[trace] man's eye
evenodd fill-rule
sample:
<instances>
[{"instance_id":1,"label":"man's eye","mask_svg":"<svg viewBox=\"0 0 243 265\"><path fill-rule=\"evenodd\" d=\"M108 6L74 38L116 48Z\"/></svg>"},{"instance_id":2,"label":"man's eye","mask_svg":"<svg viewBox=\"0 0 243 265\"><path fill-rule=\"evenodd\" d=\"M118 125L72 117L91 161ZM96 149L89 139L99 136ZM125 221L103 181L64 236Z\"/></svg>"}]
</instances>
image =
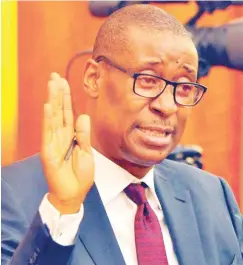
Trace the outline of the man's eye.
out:
<instances>
[{"instance_id":1,"label":"man's eye","mask_svg":"<svg viewBox=\"0 0 243 265\"><path fill-rule=\"evenodd\" d=\"M180 84L182 85L178 85L177 90L178 91L176 91L178 95L183 96L187 96L192 92L196 89L195 88L194 85L190 84Z\"/></svg>"},{"instance_id":2,"label":"man's eye","mask_svg":"<svg viewBox=\"0 0 243 265\"><path fill-rule=\"evenodd\" d=\"M182 86L182 90L187 91L188 91L192 90L193 86L191 85L187 84Z\"/></svg>"},{"instance_id":3,"label":"man's eye","mask_svg":"<svg viewBox=\"0 0 243 265\"><path fill-rule=\"evenodd\" d=\"M153 77L147 76L140 76L137 81L138 81L138 83L142 86L155 86L159 83L159 79Z\"/></svg>"}]
</instances>

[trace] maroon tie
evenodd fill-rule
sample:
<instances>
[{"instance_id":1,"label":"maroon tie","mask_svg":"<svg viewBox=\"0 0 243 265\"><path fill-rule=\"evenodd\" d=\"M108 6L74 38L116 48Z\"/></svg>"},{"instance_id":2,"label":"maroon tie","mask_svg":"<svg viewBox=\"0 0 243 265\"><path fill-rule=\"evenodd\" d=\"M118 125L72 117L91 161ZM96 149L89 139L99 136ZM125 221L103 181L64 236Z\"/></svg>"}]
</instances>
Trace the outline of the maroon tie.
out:
<instances>
[{"instance_id":1,"label":"maroon tie","mask_svg":"<svg viewBox=\"0 0 243 265\"><path fill-rule=\"evenodd\" d=\"M135 239L137 255L138 263L140 265L168 265L164 243L160 225L157 217L148 202L145 195L145 187L147 187L145 183L140 184L130 184L124 191L129 198L138 205L135 220Z\"/></svg>"}]
</instances>

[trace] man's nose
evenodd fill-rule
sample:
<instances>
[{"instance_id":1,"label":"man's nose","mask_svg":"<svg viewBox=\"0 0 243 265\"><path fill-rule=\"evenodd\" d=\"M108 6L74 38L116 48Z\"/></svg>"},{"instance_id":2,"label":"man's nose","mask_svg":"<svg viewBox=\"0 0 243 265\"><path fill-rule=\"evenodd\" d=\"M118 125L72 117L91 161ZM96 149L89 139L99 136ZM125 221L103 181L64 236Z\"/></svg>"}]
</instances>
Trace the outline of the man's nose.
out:
<instances>
[{"instance_id":1,"label":"man's nose","mask_svg":"<svg viewBox=\"0 0 243 265\"><path fill-rule=\"evenodd\" d=\"M170 85L168 85L165 89L162 94L161 94L157 97L151 101L150 106L151 110L162 115L169 116L174 113L177 112L178 108L178 107L174 99L173 92L173 87Z\"/></svg>"}]
</instances>

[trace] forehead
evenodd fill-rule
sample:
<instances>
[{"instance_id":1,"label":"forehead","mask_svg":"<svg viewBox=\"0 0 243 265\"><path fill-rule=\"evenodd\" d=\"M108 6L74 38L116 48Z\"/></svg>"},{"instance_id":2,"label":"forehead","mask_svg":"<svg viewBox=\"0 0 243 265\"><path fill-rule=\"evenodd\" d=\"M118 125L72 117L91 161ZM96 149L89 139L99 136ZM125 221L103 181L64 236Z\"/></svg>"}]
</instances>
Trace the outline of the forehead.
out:
<instances>
[{"instance_id":1,"label":"forehead","mask_svg":"<svg viewBox=\"0 0 243 265\"><path fill-rule=\"evenodd\" d=\"M169 31L161 31L155 30L141 29L138 27L132 27L132 26L128 28L127 35L127 43L126 52L122 54L124 60L131 65L142 63L149 61L163 64L167 62L175 62L187 64L196 69L197 71L198 61L198 56L196 48L191 39L187 36L179 36Z\"/></svg>"}]
</instances>

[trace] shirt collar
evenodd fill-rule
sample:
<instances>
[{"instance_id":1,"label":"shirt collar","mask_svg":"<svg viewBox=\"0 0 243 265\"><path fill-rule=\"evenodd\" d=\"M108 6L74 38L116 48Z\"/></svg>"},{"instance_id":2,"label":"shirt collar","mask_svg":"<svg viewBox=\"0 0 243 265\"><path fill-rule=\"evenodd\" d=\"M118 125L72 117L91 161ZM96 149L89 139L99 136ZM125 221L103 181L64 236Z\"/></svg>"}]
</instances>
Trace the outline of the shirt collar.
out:
<instances>
[{"instance_id":1,"label":"shirt collar","mask_svg":"<svg viewBox=\"0 0 243 265\"><path fill-rule=\"evenodd\" d=\"M113 162L97 151L93 147L92 150L94 155L95 165L95 183L101 197L103 204L106 205L111 201L126 188L129 184L134 183L138 183L145 182L148 186L152 192L155 197L157 197L155 192L154 181L154 171L153 167L141 180L137 178L124 169Z\"/></svg>"}]
</instances>

